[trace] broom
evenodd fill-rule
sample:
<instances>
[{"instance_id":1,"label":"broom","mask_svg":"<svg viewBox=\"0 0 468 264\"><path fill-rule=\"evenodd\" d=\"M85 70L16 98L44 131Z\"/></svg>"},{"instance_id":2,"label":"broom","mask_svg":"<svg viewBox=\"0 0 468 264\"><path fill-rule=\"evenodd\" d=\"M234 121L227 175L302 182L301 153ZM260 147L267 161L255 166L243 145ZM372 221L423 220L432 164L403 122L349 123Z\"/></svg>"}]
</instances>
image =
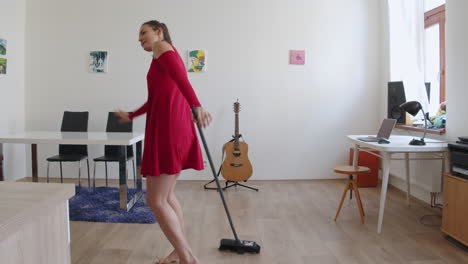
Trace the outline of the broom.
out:
<instances>
[{"instance_id":1,"label":"broom","mask_svg":"<svg viewBox=\"0 0 468 264\"><path fill-rule=\"evenodd\" d=\"M224 207L235 239L221 239L219 249L222 251L227 250L235 252L242 254L246 252L251 253L259 253L261 247L254 241L240 240L237 234L227 205L218 179L212 159L200 124L197 122L197 126L206 154L208 158L213 175L217 186L217 190L220 195ZM197 114L194 108L193 113L197 120Z\"/></svg>"}]
</instances>

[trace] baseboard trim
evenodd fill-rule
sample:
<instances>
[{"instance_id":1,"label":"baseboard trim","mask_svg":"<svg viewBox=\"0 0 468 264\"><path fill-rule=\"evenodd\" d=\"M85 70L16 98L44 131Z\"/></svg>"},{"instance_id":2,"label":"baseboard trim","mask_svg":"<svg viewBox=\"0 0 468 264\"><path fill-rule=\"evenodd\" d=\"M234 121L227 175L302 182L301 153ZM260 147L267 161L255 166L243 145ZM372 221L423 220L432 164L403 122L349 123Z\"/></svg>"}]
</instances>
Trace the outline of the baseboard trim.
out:
<instances>
[{"instance_id":1,"label":"baseboard trim","mask_svg":"<svg viewBox=\"0 0 468 264\"><path fill-rule=\"evenodd\" d=\"M412 182L410 182L410 187L411 197L422 201L430 205L431 200L431 196L430 195L431 191L430 190ZM398 176L390 174L389 183L389 185L391 185L404 193L406 193L406 179L404 179Z\"/></svg>"}]
</instances>

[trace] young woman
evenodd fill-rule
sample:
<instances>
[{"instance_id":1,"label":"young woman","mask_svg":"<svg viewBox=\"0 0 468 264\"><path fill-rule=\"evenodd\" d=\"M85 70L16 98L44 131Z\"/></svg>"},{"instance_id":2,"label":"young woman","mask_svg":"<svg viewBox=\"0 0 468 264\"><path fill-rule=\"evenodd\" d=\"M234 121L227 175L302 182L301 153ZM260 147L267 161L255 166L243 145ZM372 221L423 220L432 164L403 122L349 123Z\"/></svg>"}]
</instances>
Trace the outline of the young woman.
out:
<instances>
[{"instance_id":1,"label":"young woman","mask_svg":"<svg viewBox=\"0 0 468 264\"><path fill-rule=\"evenodd\" d=\"M181 170L190 169L203 170L203 161L200 147L193 122L197 122L203 127L208 126L212 119L210 114L203 109L188 79L183 61L175 48L172 44L168 29L164 23L153 20L145 23L141 26L139 34L139 41L145 51L152 52L153 56L152 62L147 76L148 96L147 102L131 114L124 112L117 113L123 123L145 113L146 113L146 122L144 148L141 170L141 174L147 178L147 203L152 210L162 230L175 249L167 257L159 260L159 264L180 261L181 264L195 264L199 263L187 241L184 229L184 222L181 207L174 193L175 186ZM192 114L192 110L197 111L196 120Z\"/></svg>"}]
</instances>

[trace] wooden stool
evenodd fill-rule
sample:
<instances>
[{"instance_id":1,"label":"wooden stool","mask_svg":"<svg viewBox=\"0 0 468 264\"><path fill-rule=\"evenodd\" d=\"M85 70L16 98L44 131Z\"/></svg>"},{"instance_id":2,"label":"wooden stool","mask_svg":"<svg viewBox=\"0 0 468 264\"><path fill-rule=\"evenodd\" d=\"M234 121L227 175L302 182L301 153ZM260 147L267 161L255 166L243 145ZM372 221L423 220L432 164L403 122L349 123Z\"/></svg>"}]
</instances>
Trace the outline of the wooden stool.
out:
<instances>
[{"instance_id":1,"label":"wooden stool","mask_svg":"<svg viewBox=\"0 0 468 264\"><path fill-rule=\"evenodd\" d=\"M343 204L346 194L349 189L350 193L350 199L352 199L352 194L353 190L355 193L357 204L360 212L362 224L364 222L364 212L358 189L357 182L353 179L353 175L370 173L370 169L366 167L360 166L355 167L353 166L340 166L333 169L336 173L345 174L349 175L349 178L345 186L343 194L335 217L335 222L337 219Z\"/></svg>"}]
</instances>

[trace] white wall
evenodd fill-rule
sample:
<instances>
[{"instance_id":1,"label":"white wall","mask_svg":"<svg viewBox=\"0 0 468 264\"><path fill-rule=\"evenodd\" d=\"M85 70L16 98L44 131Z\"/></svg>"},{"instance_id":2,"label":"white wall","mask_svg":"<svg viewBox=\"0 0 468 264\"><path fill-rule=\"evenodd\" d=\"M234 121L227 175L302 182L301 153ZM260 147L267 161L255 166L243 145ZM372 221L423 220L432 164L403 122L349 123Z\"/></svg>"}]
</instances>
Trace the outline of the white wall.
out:
<instances>
[{"instance_id":1,"label":"white wall","mask_svg":"<svg viewBox=\"0 0 468 264\"><path fill-rule=\"evenodd\" d=\"M456 140L458 136L464 136L468 135L468 105L466 100L468 97L468 77L467 72L468 50L468 34L466 30L468 23L468 18L465 11L468 10L468 1L447 0L446 8L447 26L446 30L447 46L447 92L446 92L448 108L447 121L447 126L448 138L451 140Z\"/></svg>"},{"instance_id":2,"label":"white wall","mask_svg":"<svg viewBox=\"0 0 468 264\"><path fill-rule=\"evenodd\" d=\"M1 115L0 122L0 135L3 134L13 133L24 130L25 122L25 103L24 99L25 87L25 48L26 0L0 0L1 13L0 18L0 38L7 40L7 54L3 57L7 58L7 75L0 75L0 111ZM13 145L7 144L3 146L4 162L4 175L6 180L12 180L25 177L25 146L21 145Z\"/></svg>"},{"instance_id":3,"label":"white wall","mask_svg":"<svg viewBox=\"0 0 468 264\"><path fill-rule=\"evenodd\" d=\"M214 115L214 123L205 131L216 164L220 164L221 147L233 134L234 116L231 105L238 97L241 104L240 129L250 147L249 155L254 167L254 179L301 179L338 177L332 173L332 167L346 162L348 144L345 135L359 133L375 133L380 119L378 110L382 91L380 77L380 36L379 1L371 0L299 0L181 1L146 0L142 1L107 0L99 1L28 0L28 80L26 94L27 130L58 130L63 110L90 110L89 131L101 131L105 130L106 112L118 108L132 110L144 102L146 95L145 77L150 61L150 55L141 50L137 41L138 28L142 22L152 19L162 20L170 27L174 43L185 59L187 49L198 48L207 49L208 69L207 73L191 73L189 77L202 103ZM109 74L91 74L86 71L87 55L91 50L106 50L110 52ZM57 153L57 146L39 145L39 176L45 176L45 158ZM306 66L288 65L289 49L306 49ZM185 179L210 179L209 169L199 173L188 171L183 174ZM90 157L102 154L102 147L90 147ZM74 177L76 167L69 166L66 171L67 176ZM143 118L135 124L135 130L143 132ZM58 177L58 168L52 170L54 176ZM113 169L113 177L117 177L117 171Z\"/></svg>"}]
</instances>

